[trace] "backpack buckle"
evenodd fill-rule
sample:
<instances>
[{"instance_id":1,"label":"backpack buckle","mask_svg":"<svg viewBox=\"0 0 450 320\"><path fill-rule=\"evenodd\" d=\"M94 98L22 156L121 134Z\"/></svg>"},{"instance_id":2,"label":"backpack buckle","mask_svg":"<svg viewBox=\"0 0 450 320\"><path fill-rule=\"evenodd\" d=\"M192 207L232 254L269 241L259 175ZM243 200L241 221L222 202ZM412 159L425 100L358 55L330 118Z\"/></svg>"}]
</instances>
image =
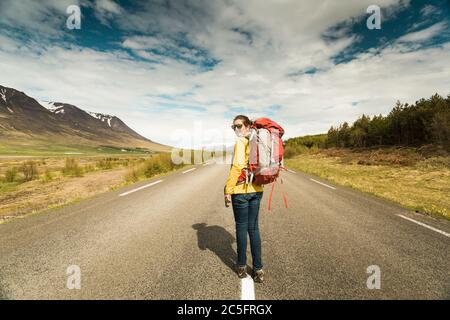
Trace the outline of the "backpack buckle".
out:
<instances>
[{"instance_id":1,"label":"backpack buckle","mask_svg":"<svg viewBox=\"0 0 450 320\"><path fill-rule=\"evenodd\" d=\"M254 178L254 173L249 171L246 167L245 171L246 169L246 183L247 185L251 184Z\"/></svg>"}]
</instances>

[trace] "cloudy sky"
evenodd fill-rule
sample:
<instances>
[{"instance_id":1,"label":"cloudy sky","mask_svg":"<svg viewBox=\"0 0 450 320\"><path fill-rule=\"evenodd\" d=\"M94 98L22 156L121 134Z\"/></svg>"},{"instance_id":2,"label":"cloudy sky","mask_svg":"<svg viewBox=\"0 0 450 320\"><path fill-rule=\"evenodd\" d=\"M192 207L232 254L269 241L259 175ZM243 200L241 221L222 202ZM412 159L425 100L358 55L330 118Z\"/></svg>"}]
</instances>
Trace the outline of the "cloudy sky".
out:
<instances>
[{"instance_id":1,"label":"cloudy sky","mask_svg":"<svg viewBox=\"0 0 450 320\"><path fill-rule=\"evenodd\" d=\"M450 95L450 1L378 0L279 0L275 1L247 0L149 1L85 0L0 0L0 84L23 91L39 100L71 103L86 110L117 115L136 131L152 140L170 145L183 146L233 142L233 133L229 127L234 116L242 113L252 117L269 116L284 126L288 137L326 132L330 127L346 121L351 122L364 113L369 115L386 114L398 100L409 103L436 93ZM81 30L67 29L67 7L76 4L81 8ZM371 4L381 7L381 29L369 30L367 9Z\"/></svg>"}]
</instances>

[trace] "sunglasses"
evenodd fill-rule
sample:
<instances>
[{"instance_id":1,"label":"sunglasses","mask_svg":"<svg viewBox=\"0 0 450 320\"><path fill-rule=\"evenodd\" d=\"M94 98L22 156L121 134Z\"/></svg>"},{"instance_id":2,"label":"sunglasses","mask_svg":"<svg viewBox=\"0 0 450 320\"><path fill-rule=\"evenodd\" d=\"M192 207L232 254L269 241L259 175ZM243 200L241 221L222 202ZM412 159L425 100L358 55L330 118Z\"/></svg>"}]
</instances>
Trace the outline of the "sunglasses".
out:
<instances>
[{"instance_id":1,"label":"sunglasses","mask_svg":"<svg viewBox=\"0 0 450 320\"><path fill-rule=\"evenodd\" d=\"M232 125L231 127L234 131L236 128L240 130L243 126L243 124L238 124L236 125Z\"/></svg>"}]
</instances>

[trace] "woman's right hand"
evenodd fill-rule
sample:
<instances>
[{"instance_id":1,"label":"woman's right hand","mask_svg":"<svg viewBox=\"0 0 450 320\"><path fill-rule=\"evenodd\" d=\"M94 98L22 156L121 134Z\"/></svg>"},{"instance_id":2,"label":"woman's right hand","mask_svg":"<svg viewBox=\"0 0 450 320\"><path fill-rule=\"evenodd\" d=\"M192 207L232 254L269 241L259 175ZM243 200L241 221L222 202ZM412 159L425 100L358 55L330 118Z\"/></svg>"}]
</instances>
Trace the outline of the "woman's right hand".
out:
<instances>
[{"instance_id":1,"label":"woman's right hand","mask_svg":"<svg viewBox=\"0 0 450 320\"><path fill-rule=\"evenodd\" d=\"M224 196L225 206L228 207L229 207L229 205L231 202L231 195L229 194L225 194Z\"/></svg>"}]
</instances>

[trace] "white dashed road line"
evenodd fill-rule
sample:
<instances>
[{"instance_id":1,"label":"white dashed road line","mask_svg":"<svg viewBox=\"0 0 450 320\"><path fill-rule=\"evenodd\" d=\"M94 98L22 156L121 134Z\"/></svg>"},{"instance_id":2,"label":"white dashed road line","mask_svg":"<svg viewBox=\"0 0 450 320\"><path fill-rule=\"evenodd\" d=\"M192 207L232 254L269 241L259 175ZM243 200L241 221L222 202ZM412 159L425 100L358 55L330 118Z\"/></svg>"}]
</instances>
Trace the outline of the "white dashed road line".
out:
<instances>
[{"instance_id":1,"label":"white dashed road line","mask_svg":"<svg viewBox=\"0 0 450 320\"><path fill-rule=\"evenodd\" d=\"M311 178L310 179L310 180L317 183L332 189L335 190L336 188L323 183L318 181Z\"/></svg>"},{"instance_id":2,"label":"white dashed road line","mask_svg":"<svg viewBox=\"0 0 450 320\"><path fill-rule=\"evenodd\" d=\"M125 196L127 195L143 189L157 184L163 181L164 180L159 180L154 182L140 187L129 191L121 194L118 196Z\"/></svg>"},{"instance_id":3,"label":"white dashed road line","mask_svg":"<svg viewBox=\"0 0 450 320\"><path fill-rule=\"evenodd\" d=\"M430 226L421 222L415 220L407 217L400 214L398 214L396 215L402 218L412 222L429 229L439 233L447 237L450 237L450 234L441 230L438 229Z\"/></svg>"},{"instance_id":4,"label":"white dashed road line","mask_svg":"<svg viewBox=\"0 0 450 320\"><path fill-rule=\"evenodd\" d=\"M164 180L159 180L154 182L140 187L129 191L121 194L118 196L125 196L127 195L143 189L157 184L163 181ZM181 173L184 174L195 170L198 168L192 168L183 172Z\"/></svg>"},{"instance_id":5,"label":"white dashed road line","mask_svg":"<svg viewBox=\"0 0 450 320\"><path fill-rule=\"evenodd\" d=\"M255 293L254 286L254 282L251 276L249 275L246 276L248 277L241 279L241 300L255 300Z\"/></svg>"}]
</instances>

